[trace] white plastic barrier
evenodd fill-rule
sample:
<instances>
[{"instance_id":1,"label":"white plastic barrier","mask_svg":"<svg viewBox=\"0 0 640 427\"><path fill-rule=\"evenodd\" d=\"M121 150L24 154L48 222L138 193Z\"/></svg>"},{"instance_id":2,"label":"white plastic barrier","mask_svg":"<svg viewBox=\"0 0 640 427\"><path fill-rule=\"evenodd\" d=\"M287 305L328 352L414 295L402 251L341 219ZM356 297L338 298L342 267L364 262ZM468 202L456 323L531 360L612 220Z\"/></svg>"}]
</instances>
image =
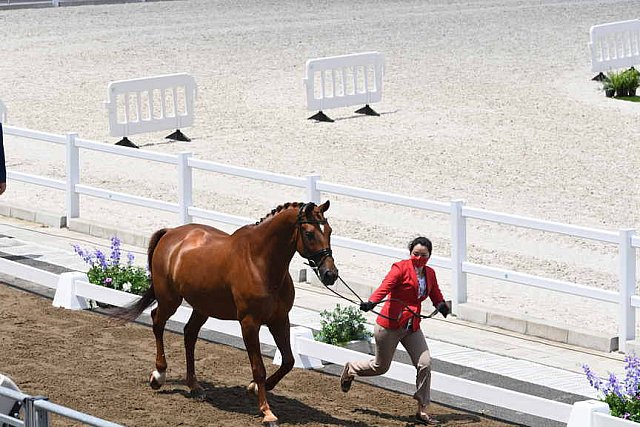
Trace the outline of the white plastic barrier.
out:
<instances>
[{"instance_id":1,"label":"white plastic barrier","mask_svg":"<svg viewBox=\"0 0 640 427\"><path fill-rule=\"evenodd\" d=\"M379 115L368 107L371 103L379 102L382 97L382 81L384 65L384 59L382 54L378 52L367 52L340 56L311 59L306 62L305 76L303 80L306 89L307 109L321 112L326 109L366 104L366 107L356 112L372 115ZM319 114L310 118L323 121L333 121L331 120L322 120Z\"/></svg>"},{"instance_id":2,"label":"white plastic barrier","mask_svg":"<svg viewBox=\"0 0 640 427\"><path fill-rule=\"evenodd\" d=\"M599 73L613 69L630 67L640 63L640 20L636 19L634 20L622 21L592 26L590 30L590 39L589 46L591 54L592 71Z\"/></svg>"},{"instance_id":3,"label":"white plastic barrier","mask_svg":"<svg viewBox=\"0 0 640 427\"><path fill-rule=\"evenodd\" d=\"M128 136L135 134L174 129L178 130L166 138L189 141L179 130L192 125L194 120L194 102L197 88L194 77L184 73L179 74L163 75L144 78L118 81L111 82L108 87L108 99L105 104L109 112L109 119L110 135L121 137L128 142ZM120 145L134 146L121 143Z\"/></svg>"}]
</instances>

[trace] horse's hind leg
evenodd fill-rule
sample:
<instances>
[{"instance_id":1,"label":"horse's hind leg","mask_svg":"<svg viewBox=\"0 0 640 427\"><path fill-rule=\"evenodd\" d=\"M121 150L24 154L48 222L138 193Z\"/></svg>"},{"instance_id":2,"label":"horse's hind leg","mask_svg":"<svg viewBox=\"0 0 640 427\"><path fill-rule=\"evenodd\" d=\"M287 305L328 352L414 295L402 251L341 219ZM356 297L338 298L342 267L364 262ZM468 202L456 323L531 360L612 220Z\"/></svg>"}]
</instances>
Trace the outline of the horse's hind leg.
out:
<instances>
[{"instance_id":1,"label":"horse's hind leg","mask_svg":"<svg viewBox=\"0 0 640 427\"><path fill-rule=\"evenodd\" d=\"M202 387L198 384L195 373L194 359L195 355L195 346L198 336L199 331L208 318L208 316L202 314L194 309L190 318L184 329L184 338L186 358L187 373L186 380L187 385L193 394L201 395L203 391Z\"/></svg>"},{"instance_id":2,"label":"horse's hind leg","mask_svg":"<svg viewBox=\"0 0 640 427\"><path fill-rule=\"evenodd\" d=\"M288 315L284 320L268 325L269 329L282 356L282 365L270 376L266 380L265 386L267 391L272 390L283 377L292 370L294 363L294 358L291 350L290 339L290 325Z\"/></svg>"},{"instance_id":3,"label":"horse's hind leg","mask_svg":"<svg viewBox=\"0 0 640 427\"><path fill-rule=\"evenodd\" d=\"M153 330L156 342L156 370L152 372L150 380L150 386L155 390L159 389L164 383L166 379L166 374L167 364L164 352L163 334L167 320L175 313L181 302L181 297L176 301L163 302L158 301L158 307L152 310L151 315L153 323Z\"/></svg>"}]
</instances>

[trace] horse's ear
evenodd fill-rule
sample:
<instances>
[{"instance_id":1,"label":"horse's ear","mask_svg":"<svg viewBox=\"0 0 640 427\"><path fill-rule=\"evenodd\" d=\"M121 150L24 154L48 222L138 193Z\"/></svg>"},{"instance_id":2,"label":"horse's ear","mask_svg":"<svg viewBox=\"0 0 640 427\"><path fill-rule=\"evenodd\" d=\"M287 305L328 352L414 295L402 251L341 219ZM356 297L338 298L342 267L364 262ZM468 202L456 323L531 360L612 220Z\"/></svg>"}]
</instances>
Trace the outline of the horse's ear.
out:
<instances>
[{"instance_id":1,"label":"horse's ear","mask_svg":"<svg viewBox=\"0 0 640 427\"><path fill-rule=\"evenodd\" d=\"M325 203L319 206L319 210L323 213L327 211L328 210L330 205L330 201L328 199Z\"/></svg>"}]
</instances>

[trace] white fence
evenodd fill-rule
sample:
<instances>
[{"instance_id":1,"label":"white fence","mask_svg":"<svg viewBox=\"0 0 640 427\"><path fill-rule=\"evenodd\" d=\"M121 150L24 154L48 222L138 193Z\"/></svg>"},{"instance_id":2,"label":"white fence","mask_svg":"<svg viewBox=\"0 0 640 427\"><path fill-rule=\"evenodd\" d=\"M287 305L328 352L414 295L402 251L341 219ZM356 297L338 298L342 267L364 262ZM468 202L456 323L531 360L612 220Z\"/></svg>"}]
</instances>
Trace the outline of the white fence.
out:
<instances>
[{"instance_id":1,"label":"white fence","mask_svg":"<svg viewBox=\"0 0 640 427\"><path fill-rule=\"evenodd\" d=\"M380 101L382 97L382 82L384 63L383 54L376 52L360 53L340 56L311 59L306 62L305 76L303 80L306 89L307 109L321 111L327 109L364 104L368 105Z\"/></svg>"},{"instance_id":2,"label":"white fence","mask_svg":"<svg viewBox=\"0 0 640 427\"><path fill-rule=\"evenodd\" d=\"M109 113L109 124L111 136L127 137L131 135L141 133L184 128L192 125L194 120L194 102L196 94L196 85L194 77L183 73L110 82L108 86L108 98L105 104Z\"/></svg>"},{"instance_id":3,"label":"white fence","mask_svg":"<svg viewBox=\"0 0 640 427\"><path fill-rule=\"evenodd\" d=\"M126 2L145 2L148 0L0 0L0 8L4 7L13 8L41 7L45 7L49 6L56 7L68 5L81 4L109 3Z\"/></svg>"},{"instance_id":4,"label":"white fence","mask_svg":"<svg viewBox=\"0 0 640 427\"><path fill-rule=\"evenodd\" d=\"M297 177L244 168L193 158L190 153L166 154L140 150L133 150L80 139L73 132L63 136L6 126L5 134L45 141L66 146L66 181L58 180L9 170L7 178L65 191L67 218L78 218L80 214L79 196L83 195L160 210L177 214L181 223L190 223L195 217L239 226L254 222L253 219L207 210L193 205L193 191L192 178L194 170L208 171L300 188L308 201L320 202L322 193L340 195L445 214L450 217L451 231L451 258L433 257L430 265L451 270L452 297L454 313L458 305L467 301L467 287L468 275L475 275L597 300L618 304L618 333L620 350L625 351L627 340L635 340L636 308L640 307L640 296L636 295L636 253L640 245L640 236L630 229L615 231L595 229L507 214L465 206L463 201L440 202L321 181L318 175ZM467 260L467 219L474 219L615 244L618 248L618 291L605 290L580 284L472 263ZM178 193L176 202L167 202L103 189L82 184L80 178L79 149L85 149L175 165L177 169ZM406 250L343 237L337 236L331 238L334 246L396 258L405 258Z\"/></svg>"},{"instance_id":5,"label":"white fence","mask_svg":"<svg viewBox=\"0 0 640 427\"><path fill-rule=\"evenodd\" d=\"M640 20L634 19L635 20L622 21L592 26L590 30L590 39L589 46L591 54L592 71L597 72L601 72L619 68L631 67L640 63Z\"/></svg>"}]
</instances>

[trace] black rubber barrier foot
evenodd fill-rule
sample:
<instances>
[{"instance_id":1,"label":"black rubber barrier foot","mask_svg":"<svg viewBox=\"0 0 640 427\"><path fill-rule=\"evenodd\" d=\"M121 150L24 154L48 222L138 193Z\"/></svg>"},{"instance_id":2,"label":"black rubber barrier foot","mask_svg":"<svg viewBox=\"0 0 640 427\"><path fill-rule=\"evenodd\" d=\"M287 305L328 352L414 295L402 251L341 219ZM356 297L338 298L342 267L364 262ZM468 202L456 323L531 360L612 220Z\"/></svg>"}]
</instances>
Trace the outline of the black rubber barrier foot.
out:
<instances>
[{"instance_id":1,"label":"black rubber barrier foot","mask_svg":"<svg viewBox=\"0 0 640 427\"><path fill-rule=\"evenodd\" d=\"M602 81L606 80L606 76L601 72L597 75L595 76L590 80L595 81Z\"/></svg>"},{"instance_id":2,"label":"black rubber barrier foot","mask_svg":"<svg viewBox=\"0 0 640 427\"><path fill-rule=\"evenodd\" d=\"M116 145L134 148L139 148L137 145L132 142L126 137L123 138L114 145Z\"/></svg>"},{"instance_id":3,"label":"black rubber barrier foot","mask_svg":"<svg viewBox=\"0 0 640 427\"><path fill-rule=\"evenodd\" d=\"M186 142L190 142L191 140L178 129L176 131L169 135L165 137L165 139L169 139Z\"/></svg>"},{"instance_id":4,"label":"black rubber barrier foot","mask_svg":"<svg viewBox=\"0 0 640 427\"><path fill-rule=\"evenodd\" d=\"M315 120L321 122L334 122L334 120L330 118L325 114L321 111L319 111L319 112L312 116L307 119L310 120Z\"/></svg>"},{"instance_id":5,"label":"black rubber barrier foot","mask_svg":"<svg viewBox=\"0 0 640 427\"><path fill-rule=\"evenodd\" d=\"M380 116L380 114L375 111L367 104L362 108L355 111L355 113L360 114L362 114L372 116Z\"/></svg>"}]
</instances>

